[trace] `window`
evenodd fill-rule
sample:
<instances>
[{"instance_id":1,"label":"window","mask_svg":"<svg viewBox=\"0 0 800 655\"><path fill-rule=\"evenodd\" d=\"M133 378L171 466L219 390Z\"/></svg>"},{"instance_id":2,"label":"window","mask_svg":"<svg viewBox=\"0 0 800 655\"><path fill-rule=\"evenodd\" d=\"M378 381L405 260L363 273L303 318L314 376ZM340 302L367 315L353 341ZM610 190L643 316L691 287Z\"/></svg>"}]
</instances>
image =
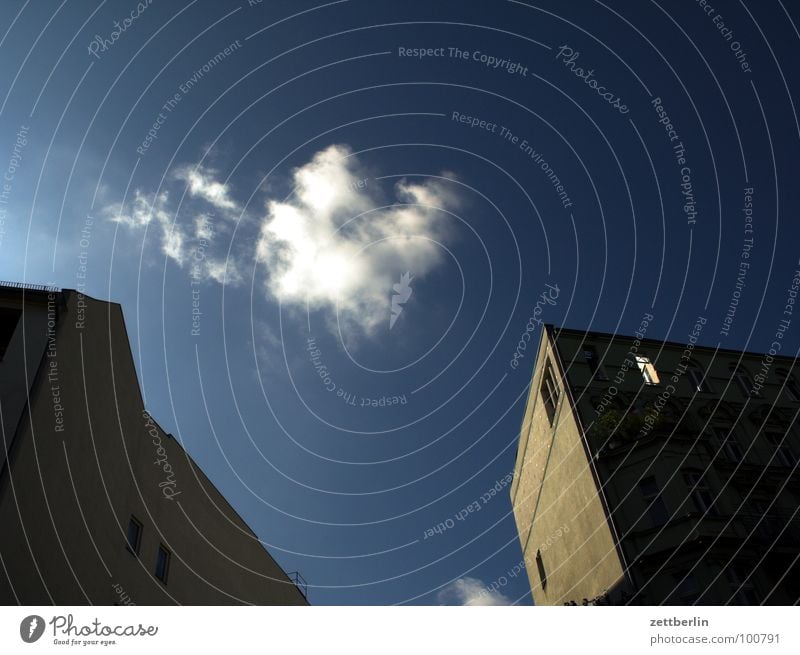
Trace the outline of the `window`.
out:
<instances>
[{"instance_id":1,"label":"window","mask_svg":"<svg viewBox=\"0 0 800 655\"><path fill-rule=\"evenodd\" d=\"M700 589L698 581L695 575L687 570L682 570L673 574L673 578L675 586L673 593L677 600L681 604L693 604L699 597L699 593Z\"/></svg>"},{"instance_id":2,"label":"window","mask_svg":"<svg viewBox=\"0 0 800 655\"><path fill-rule=\"evenodd\" d=\"M752 379L747 371L743 367L731 365L731 369L740 391L744 397L756 397L760 394L754 390L754 385Z\"/></svg>"},{"instance_id":3,"label":"window","mask_svg":"<svg viewBox=\"0 0 800 655\"><path fill-rule=\"evenodd\" d=\"M595 380L604 381L608 379L603 367L598 358L597 352L594 346L586 346L583 350L583 355L585 360L588 365Z\"/></svg>"},{"instance_id":4,"label":"window","mask_svg":"<svg viewBox=\"0 0 800 655\"><path fill-rule=\"evenodd\" d=\"M170 558L171 556L169 551L161 543L158 550L155 571L155 576L164 583L166 584L169 568Z\"/></svg>"},{"instance_id":5,"label":"window","mask_svg":"<svg viewBox=\"0 0 800 655\"><path fill-rule=\"evenodd\" d=\"M706 373L696 362L692 361L689 365L687 372L689 379L693 389L698 392L707 392L711 391L710 387L706 380Z\"/></svg>"},{"instance_id":6,"label":"window","mask_svg":"<svg viewBox=\"0 0 800 655\"><path fill-rule=\"evenodd\" d=\"M739 462L743 460L743 452L736 436L732 429L721 427L714 427L713 431L720 445L720 449L726 458L733 462Z\"/></svg>"},{"instance_id":7,"label":"window","mask_svg":"<svg viewBox=\"0 0 800 655\"><path fill-rule=\"evenodd\" d=\"M793 452L789 447L784 434L776 432L768 432L766 437L775 450L775 457L773 461L779 465L789 467L795 467L797 460Z\"/></svg>"},{"instance_id":8,"label":"window","mask_svg":"<svg viewBox=\"0 0 800 655\"><path fill-rule=\"evenodd\" d=\"M797 383L793 376L784 371L778 371L779 374L783 375L785 379L784 390L789 399L794 402L800 401L800 387L798 387Z\"/></svg>"},{"instance_id":9,"label":"window","mask_svg":"<svg viewBox=\"0 0 800 655\"><path fill-rule=\"evenodd\" d=\"M636 360L644 380L647 385L656 385L660 383L659 377L654 365L651 362L647 356L641 355L636 355Z\"/></svg>"},{"instance_id":10,"label":"window","mask_svg":"<svg viewBox=\"0 0 800 655\"><path fill-rule=\"evenodd\" d=\"M536 563L538 572L540 579L542 589L545 590L547 585L547 578L540 550L537 550L536 559Z\"/></svg>"},{"instance_id":11,"label":"window","mask_svg":"<svg viewBox=\"0 0 800 655\"><path fill-rule=\"evenodd\" d=\"M699 471L686 471L683 475L685 483L689 489L689 493L696 510L702 514L707 514L715 517L718 513L714 505L713 495L708 485L704 475Z\"/></svg>"},{"instance_id":12,"label":"window","mask_svg":"<svg viewBox=\"0 0 800 655\"><path fill-rule=\"evenodd\" d=\"M8 346L14 333L21 314L19 310L11 308L0 308L0 361L2 361Z\"/></svg>"},{"instance_id":13,"label":"window","mask_svg":"<svg viewBox=\"0 0 800 655\"><path fill-rule=\"evenodd\" d=\"M669 513L665 504L654 476L649 476L640 480L638 485L644 501L647 506L647 511L654 527L660 526L667 522L669 518Z\"/></svg>"},{"instance_id":14,"label":"window","mask_svg":"<svg viewBox=\"0 0 800 655\"><path fill-rule=\"evenodd\" d=\"M128 525L126 547L134 554L138 554L140 549L141 542L142 526L141 522L137 520L134 516L131 516Z\"/></svg>"},{"instance_id":15,"label":"window","mask_svg":"<svg viewBox=\"0 0 800 655\"><path fill-rule=\"evenodd\" d=\"M753 570L753 566L748 566L741 562L736 562L729 565L725 571L725 575L730 586L731 594L730 599L738 605L757 605L760 601L754 585L751 576L748 572Z\"/></svg>"},{"instance_id":16,"label":"window","mask_svg":"<svg viewBox=\"0 0 800 655\"><path fill-rule=\"evenodd\" d=\"M560 390L553 377L552 367L549 361L545 365L541 390L541 394L550 424L553 424L556 410L560 394Z\"/></svg>"}]
</instances>

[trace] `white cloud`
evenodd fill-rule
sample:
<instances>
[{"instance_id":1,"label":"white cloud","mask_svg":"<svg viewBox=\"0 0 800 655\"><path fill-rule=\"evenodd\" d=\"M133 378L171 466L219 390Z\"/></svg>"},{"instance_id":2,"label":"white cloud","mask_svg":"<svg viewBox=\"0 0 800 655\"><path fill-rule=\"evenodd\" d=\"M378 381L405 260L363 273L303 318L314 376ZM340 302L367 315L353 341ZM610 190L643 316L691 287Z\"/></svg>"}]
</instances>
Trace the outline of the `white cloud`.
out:
<instances>
[{"instance_id":1,"label":"white cloud","mask_svg":"<svg viewBox=\"0 0 800 655\"><path fill-rule=\"evenodd\" d=\"M441 605L498 606L513 604L510 599L496 590L489 591L481 580L470 577L464 577L451 582L440 590L437 595L437 599Z\"/></svg>"},{"instance_id":2,"label":"white cloud","mask_svg":"<svg viewBox=\"0 0 800 655\"><path fill-rule=\"evenodd\" d=\"M219 283L236 284L243 280L239 270L241 266L235 259L217 254L223 245L218 238L219 232L227 232L225 225L215 218L215 212L196 211L194 207L185 205L182 211L186 213L194 213L194 218L184 225L185 221L176 220L176 210L170 206L170 193L165 190L156 195L148 194L141 189L134 189L132 200L123 207L120 202L108 205L100 211L107 219L120 224L132 231L147 229L159 243L162 254L178 266L187 270L194 280L212 280ZM227 196L227 188L204 174L204 186L194 194L217 209L236 205Z\"/></svg>"},{"instance_id":3,"label":"white cloud","mask_svg":"<svg viewBox=\"0 0 800 655\"><path fill-rule=\"evenodd\" d=\"M232 198L230 185L219 181L217 171L197 165L183 165L165 179L164 190L155 195L137 187L125 205L110 204L102 211L107 218L136 233L146 228L149 238L156 239L163 255L196 278L234 285L242 281L247 259L254 256L266 269L265 289L268 295L284 304L286 309L325 309L330 322L338 321L369 335L380 325L390 326L392 287L405 272L418 282L444 259L441 243L449 238L453 221L445 212L457 208L457 199L443 182L402 180L393 187L394 201L385 206L377 200L373 184L365 188L364 176L347 146L333 145L316 153L311 160L293 171L294 193L287 199L268 198L255 235L247 234L253 223L239 223L240 240L229 257L227 237L232 234L232 223L241 213L241 206ZM178 183L187 185L179 216L175 200L183 195Z\"/></svg>"},{"instance_id":4,"label":"white cloud","mask_svg":"<svg viewBox=\"0 0 800 655\"><path fill-rule=\"evenodd\" d=\"M333 145L315 154L311 161L293 172L294 193L289 200L267 202L256 254L267 270L266 286L269 294L284 304L304 308L338 310L340 319L369 333L381 324L389 322L392 286L402 272L408 271L418 279L434 268L442 259L443 249L436 243L447 239L451 221L440 209L453 209L457 200L441 183L434 181L415 183L403 180L394 187L398 203L383 208L359 186L358 163L346 146Z\"/></svg>"},{"instance_id":5,"label":"white cloud","mask_svg":"<svg viewBox=\"0 0 800 655\"><path fill-rule=\"evenodd\" d=\"M237 209L238 205L230 196L229 186L214 179L216 172L199 166L184 166L174 171L174 177L186 183L190 197L201 198L223 212L233 212Z\"/></svg>"}]
</instances>

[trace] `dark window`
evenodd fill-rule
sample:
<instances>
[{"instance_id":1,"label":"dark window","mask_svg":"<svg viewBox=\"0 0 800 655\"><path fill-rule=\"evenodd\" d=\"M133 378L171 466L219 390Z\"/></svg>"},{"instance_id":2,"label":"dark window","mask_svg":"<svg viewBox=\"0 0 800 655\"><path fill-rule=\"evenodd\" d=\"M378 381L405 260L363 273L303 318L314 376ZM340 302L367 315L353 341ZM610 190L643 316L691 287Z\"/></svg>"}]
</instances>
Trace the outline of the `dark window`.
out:
<instances>
[{"instance_id":1,"label":"dark window","mask_svg":"<svg viewBox=\"0 0 800 655\"><path fill-rule=\"evenodd\" d=\"M788 377L785 382L785 389L790 399L795 402L800 401L800 389L797 384L793 377Z\"/></svg>"},{"instance_id":2,"label":"dark window","mask_svg":"<svg viewBox=\"0 0 800 655\"><path fill-rule=\"evenodd\" d=\"M731 430L721 427L714 427L713 431L720 445L720 449L726 458L731 461L737 463L743 460L743 453L735 433Z\"/></svg>"},{"instance_id":3,"label":"dark window","mask_svg":"<svg viewBox=\"0 0 800 655\"><path fill-rule=\"evenodd\" d=\"M711 390L706 378L706 374L702 368L695 362L691 362L687 370L688 375L693 389L698 392L707 392Z\"/></svg>"},{"instance_id":4,"label":"dark window","mask_svg":"<svg viewBox=\"0 0 800 655\"><path fill-rule=\"evenodd\" d=\"M689 494L696 509L699 513L715 516L718 514L713 501L713 495L708 485L704 475L698 471L686 471L683 475L685 483L689 489Z\"/></svg>"},{"instance_id":5,"label":"dark window","mask_svg":"<svg viewBox=\"0 0 800 655\"><path fill-rule=\"evenodd\" d=\"M537 550L536 559L537 568L540 579L542 590L546 589L547 583L547 578L540 550Z\"/></svg>"},{"instance_id":6,"label":"dark window","mask_svg":"<svg viewBox=\"0 0 800 655\"><path fill-rule=\"evenodd\" d=\"M0 361L2 361L7 348L16 329L21 313L19 310L11 308L0 308Z\"/></svg>"},{"instance_id":7,"label":"dark window","mask_svg":"<svg viewBox=\"0 0 800 655\"><path fill-rule=\"evenodd\" d=\"M766 437L775 450L775 457L772 462L782 466L793 467L797 464L797 459L788 444L785 435L781 433L771 432L766 434Z\"/></svg>"},{"instance_id":8,"label":"dark window","mask_svg":"<svg viewBox=\"0 0 800 655\"><path fill-rule=\"evenodd\" d=\"M169 569L170 553L161 543L159 546L155 570L155 576L160 580L166 584Z\"/></svg>"},{"instance_id":9,"label":"dark window","mask_svg":"<svg viewBox=\"0 0 800 655\"><path fill-rule=\"evenodd\" d=\"M660 490L654 476L650 476L641 479L638 486L644 501L647 506L647 511L654 527L660 526L667 522L669 517L669 513L660 492Z\"/></svg>"},{"instance_id":10,"label":"dark window","mask_svg":"<svg viewBox=\"0 0 800 655\"><path fill-rule=\"evenodd\" d=\"M127 533L127 546L130 551L135 554L139 553L141 543L142 525L134 516L131 516L129 521Z\"/></svg>"},{"instance_id":11,"label":"dark window","mask_svg":"<svg viewBox=\"0 0 800 655\"><path fill-rule=\"evenodd\" d=\"M583 350L583 356L590 369L594 379L601 381L609 380L602 365L599 361L597 352L594 346L586 346Z\"/></svg>"},{"instance_id":12,"label":"dark window","mask_svg":"<svg viewBox=\"0 0 800 655\"><path fill-rule=\"evenodd\" d=\"M749 566L741 562L736 562L729 565L725 572L726 577L730 586L731 594L730 600L739 605L758 605L760 601L751 576L753 566Z\"/></svg>"},{"instance_id":13,"label":"dark window","mask_svg":"<svg viewBox=\"0 0 800 655\"><path fill-rule=\"evenodd\" d=\"M699 597L700 587L697 579L695 575L687 570L683 570L673 574L673 579L675 584L674 591L674 595L679 604L693 604Z\"/></svg>"},{"instance_id":14,"label":"dark window","mask_svg":"<svg viewBox=\"0 0 800 655\"><path fill-rule=\"evenodd\" d=\"M731 366L733 374L740 391L744 397L756 397L760 394L754 389L754 385L752 379L747 371L742 367Z\"/></svg>"},{"instance_id":15,"label":"dark window","mask_svg":"<svg viewBox=\"0 0 800 655\"><path fill-rule=\"evenodd\" d=\"M551 365L549 361L545 365L541 389L541 393L544 405L551 425L553 424L556 410L560 394L560 390L554 379Z\"/></svg>"}]
</instances>

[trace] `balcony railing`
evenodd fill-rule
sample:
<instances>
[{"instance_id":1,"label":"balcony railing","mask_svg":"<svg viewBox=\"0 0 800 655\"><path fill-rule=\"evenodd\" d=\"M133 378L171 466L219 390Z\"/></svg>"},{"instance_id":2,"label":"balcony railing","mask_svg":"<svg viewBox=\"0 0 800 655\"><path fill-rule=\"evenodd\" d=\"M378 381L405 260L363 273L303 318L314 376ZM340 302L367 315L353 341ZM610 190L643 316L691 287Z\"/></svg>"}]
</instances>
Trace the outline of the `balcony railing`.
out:
<instances>
[{"instance_id":1,"label":"balcony railing","mask_svg":"<svg viewBox=\"0 0 800 655\"><path fill-rule=\"evenodd\" d=\"M288 576L305 598L307 598L307 592L308 586L306 581L301 574L297 570L292 572L288 573Z\"/></svg>"},{"instance_id":2,"label":"balcony railing","mask_svg":"<svg viewBox=\"0 0 800 655\"><path fill-rule=\"evenodd\" d=\"M0 288L8 288L34 291L55 292L59 292L63 289L55 286L28 283L5 281L0 280Z\"/></svg>"}]
</instances>

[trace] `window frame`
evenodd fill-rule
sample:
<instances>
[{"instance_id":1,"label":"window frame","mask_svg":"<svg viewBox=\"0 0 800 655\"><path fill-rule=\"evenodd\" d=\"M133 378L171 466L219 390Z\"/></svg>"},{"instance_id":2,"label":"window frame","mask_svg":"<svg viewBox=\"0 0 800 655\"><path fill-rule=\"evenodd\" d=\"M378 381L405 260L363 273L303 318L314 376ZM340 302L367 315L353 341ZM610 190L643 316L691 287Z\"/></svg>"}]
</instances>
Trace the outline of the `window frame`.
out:
<instances>
[{"instance_id":1,"label":"window frame","mask_svg":"<svg viewBox=\"0 0 800 655\"><path fill-rule=\"evenodd\" d=\"M690 382L695 391L699 393L708 393L712 391L710 384L708 382L708 375L707 370L703 369L700 364L691 360L687 369L687 373L690 379Z\"/></svg>"},{"instance_id":2,"label":"window frame","mask_svg":"<svg viewBox=\"0 0 800 655\"><path fill-rule=\"evenodd\" d=\"M789 397L792 402L800 402L800 387L797 386L797 383L791 375L786 378L785 382L784 387Z\"/></svg>"},{"instance_id":3,"label":"window frame","mask_svg":"<svg viewBox=\"0 0 800 655\"><path fill-rule=\"evenodd\" d=\"M747 570L748 567L742 562L731 562L725 569L725 577L732 591L731 599L736 599L739 605L756 605L760 603L760 595L753 580L753 576L742 576L743 570ZM752 596L748 598L748 593Z\"/></svg>"},{"instance_id":4,"label":"window frame","mask_svg":"<svg viewBox=\"0 0 800 655\"><path fill-rule=\"evenodd\" d=\"M156 561L154 573L154 576L164 584L166 585L168 580L171 561L171 552L163 543L159 543L159 545L156 556ZM163 563L163 573L159 575L159 570L161 566L162 559L161 558L162 552L164 556Z\"/></svg>"},{"instance_id":5,"label":"window frame","mask_svg":"<svg viewBox=\"0 0 800 655\"><path fill-rule=\"evenodd\" d=\"M143 524L135 515L131 514L130 516L125 540L126 548L130 553L137 557L140 553L143 529ZM136 543L131 545L131 527L136 526Z\"/></svg>"},{"instance_id":6,"label":"window frame","mask_svg":"<svg viewBox=\"0 0 800 655\"><path fill-rule=\"evenodd\" d=\"M683 480L689 491L687 498L691 499L696 511L705 516L710 516L714 517L719 516L720 513L716 505L713 492L708 483L707 477L705 473L701 471L693 469L683 469ZM689 479L696 477L694 481Z\"/></svg>"},{"instance_id":7,"label":"window frame","mask_svg":"<svg viewBox=\"0 0 800 655\"><path fill-rule=\"evenodd\" d=\"M646 386L656 386L660 385L660 377L654 364L647 355L638 352L635 357L636 362Z\"/></svg>"},{"instance_id":8,"label":"window frame","mask_svg":"<svg viewBox=\"0 0 800 655\"><path fill-rule=\"evenodd\" d=\"M540 391L542 399L551 427L555 424L555 416L557 411L561 393L561 390L553 374L553 366L548 358L543 368L542 381L540 387Z\"/></svg>"},{"instance_id":9,"label":"window frame","mask_svg":"<svg viewBox=\"0 0 800 655\"><path fill-rule=\"evenodd\" d=\"M646 505L646 511L654 528L660 527L669 522L671 516L669 511L663 498L663 493L654 475L650 475L639 479L637 487ZM653 486L651 490L645 489L645 483L651 481ZM663 510L663 520L659 521L661 517L659 512Z\"/></svg>"},{"instance_id":10,"label":"window frame","mask_svg":"<svg viewBox=\"0 0 800 655\"><path fill-rule=\"evenodd\" d=\"M609 379L602 363L599 359L596 347L593 345L586 345L582 347L582 352L584 360L590 369L592 379L599 381L606 381Z\"/></svg>"},{"instance_id":11,"label":"window frame","mask_svg":"<svg viewBox=\"0 0 800 655\"><path fill-rule=\"evenodd\" d=\"M695 572L690 569L685 568L677 571L673 572L672 576L675 583L672 594L685 605L687 601L697 601L700 597L700 582Z\"/></svg>"},{"instance_id":12,"label":"window frame","mask_svg":"<svg viewBox=\"0 0 800 655\"><path fill-rule=\"evenodd\" d=\"M537 550L535 559L540 580L541 587L543 591L546 590L547 584L547 576L542 557L541 550Z\"/></svg>"},{"instance_id":13,"label":"window frame","mask_svg":"<svg viewBox=\"0 0 800 655\"><path fill-rule=\"evenodd\" d=\"M719 444L719 448L728 460L735 463L740 463L745 461L745 456L737 435L732 427L716 426L712 426L712 432ZM732 457L731 453L734 448L739 454Z\"/></svg>"},{"instance_id":14,"label":"window frame","mask_svg":"<svg viewBox=\"0 0 800 655\"><path fill-rule=\"evenodd\" d=\"M731 365L732 373L735 379L740 392L744 398L755 398L760 397L760 393L754 389L754 383L752 377L747 369L740 365Z\"/></svg>"},{"instance_id":15,"label":"window frame","mask_svg":"<svg viewBox=\"0 0 800 655\"><path fill-rule=\"evenodd\" d=\"M0 307L0 363L4 360L5 355L13 339L19 325L22 311L14 307ZM7 331L3 329L3 323L7 320L10 327Z\"/></svg>"},{"instance_id":16,"label":"window frame","mask_svg":"<svg viewBox=\"0 0 800 655\"><path fill-rule=\"evenodd\" d=\"M781 466L792 468L797 466L798 459L794 452L789 445L787 439L788 435L780 432L766 431L765 436L767 440L774 449L773 458L773 462L777 459Z\"/></svg>"}]
</instances>

